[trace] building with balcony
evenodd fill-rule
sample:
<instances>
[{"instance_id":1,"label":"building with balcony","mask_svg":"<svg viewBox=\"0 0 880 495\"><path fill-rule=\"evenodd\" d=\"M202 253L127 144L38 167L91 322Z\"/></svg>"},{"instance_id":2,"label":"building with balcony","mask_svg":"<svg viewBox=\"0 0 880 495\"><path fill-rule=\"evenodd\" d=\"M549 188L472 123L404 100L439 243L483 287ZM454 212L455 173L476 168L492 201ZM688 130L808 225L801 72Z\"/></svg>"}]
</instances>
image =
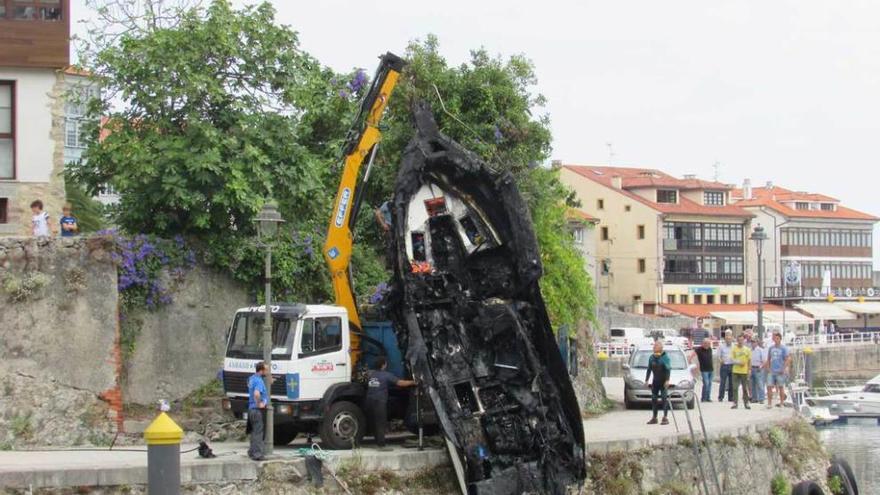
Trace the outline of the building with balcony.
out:
<instances>
[{"instance_id":1,"label":"building with balcony","mask_svg":"<svg viewBox=\"0 0 880 495\"><path fill-rule=\"evenodd\" d=\"M584 213L596 218L597 297L600 302L636 312L655 313L659 304L739 304L747 302L747 266L745 242L753 214L731 203L731 186L690 176L679 179L654 169L571 165L553 162L560 170L561 181L575 191Z\"/></svg>"},{"instance_id":2,"label":"building with balcony","mask_svg":"<svg viewBox=\"0 0 880 495\"><path fill-rule=\"evenodd\" d=\"M828 299L855 300L859 298L880 299L880 291L873 279L873 226L879 219L873 215L845 207L838 199L821 194L794 191L768 183L762 187L753 187L747 179L741 188L733 190L731 196L735 205L755 215L755 223L763 226L768 235L763 251L763 265L765 276L765 299L772 301L788 300L793 302ZM757 298L757 283L754 283L752 296ZM752 261L757 264L757 259L753 252Z\"/></svg>"},{"instance_id":3,"label":"building with balcony","mask_svg":"<svg viewBox=\"0 0 880 495\"><path fill-rule=\"evenodd\" d=\"M0 235L28 235L31 231L30 203L36 199L42 200L54 221L58 220L64 197L63 171L65 150L65 108L63 99L67 85L65 71L69 64L70 0L0 0Z\"/></svg>"}]
</instances>

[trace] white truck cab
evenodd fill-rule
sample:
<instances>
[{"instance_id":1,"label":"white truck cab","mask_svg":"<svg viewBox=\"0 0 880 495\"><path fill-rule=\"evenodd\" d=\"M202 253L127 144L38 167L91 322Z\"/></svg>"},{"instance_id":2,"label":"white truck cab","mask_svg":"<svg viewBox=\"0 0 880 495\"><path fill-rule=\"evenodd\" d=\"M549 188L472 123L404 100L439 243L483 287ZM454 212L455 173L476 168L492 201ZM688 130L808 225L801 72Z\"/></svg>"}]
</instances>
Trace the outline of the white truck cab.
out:
<instances>
[{"instance_id":1,"label":"white truck cab","mask_svg":"<svg viewBox=\"0 0 880 495\"><path fill-rule=\"evenodd\" d=\"M390 371L403 378L402 358L393 329L388 322L364 323L364 332L361 336L362 363L352 363L350 355L351 339L347 312L342 306L281 303L270 307L272 318L272 384L270 393L274 410L274 444L286 445L300 432L318 433L324 445L333 449L350 448L361 441L367 430L362 405L366 390L362 382L353 379L353 368L360 364L365 368L379 354L387 357ZM247 381L254 373L256 363L263 360L263 341L265 305L238 309L229 328L223 370L223 382L226 398L223 405L237 417L242 418L247 413L248 399ZM408 396L402 389L390 392L388 418L402 418L407 412Z\"/></svg>"}]
</instances>

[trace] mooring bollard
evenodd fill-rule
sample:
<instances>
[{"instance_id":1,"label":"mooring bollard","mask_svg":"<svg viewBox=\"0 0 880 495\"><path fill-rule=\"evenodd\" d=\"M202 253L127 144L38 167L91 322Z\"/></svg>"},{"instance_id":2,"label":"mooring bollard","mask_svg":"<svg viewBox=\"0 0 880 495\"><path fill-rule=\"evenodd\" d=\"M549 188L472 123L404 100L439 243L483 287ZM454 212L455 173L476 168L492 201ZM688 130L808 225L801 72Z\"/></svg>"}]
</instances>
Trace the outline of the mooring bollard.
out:
<instances>
[{"instance_id":1,"label":"mooring bollard","mask_svg":"<svg viewBox=\"0 0 880 495\"><path fill-rule=\"evenodd\" d=\"M607 362L609 358L608 354L601 350L598 354L598 360L600 361L602 369L602 373L604 377L608 377L608 364Z\"/></svg>"},{"instance_id":2,"label":"mooring bollard","mask_svg":"<svg viewBox=\"0 0 880 495\"><path fill-rule=\"evenodd\" d=\"M804 348L804 379L808 388L812 388L813 386L812 382L813 378L813 366L812 357L814 350L809 346Z\"/></svg>"},{"instance_id":3,"label":"mooring bollard","mask_svg":"<svg viewBox=\"0 0 880 495\"><path fill-rule=\"evenodd\" d=\"M161 412L151 424L144 430L144 437L148 447L148 495L178 495L180 491L180 445L183 435L183 431L165 412Z\"/></svg>"}]
</instances>

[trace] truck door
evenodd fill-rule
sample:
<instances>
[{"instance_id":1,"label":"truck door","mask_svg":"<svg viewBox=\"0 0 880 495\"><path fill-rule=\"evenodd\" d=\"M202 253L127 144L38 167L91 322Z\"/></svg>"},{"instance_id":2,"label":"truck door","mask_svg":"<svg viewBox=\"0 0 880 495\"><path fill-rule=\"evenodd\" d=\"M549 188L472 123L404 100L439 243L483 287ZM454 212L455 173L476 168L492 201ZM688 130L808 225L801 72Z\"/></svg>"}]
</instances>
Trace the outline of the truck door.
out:
<instances>
[{"instance_id":1,"label":"truck door","mask_svg":"<svg viewBox=\"0 0 880 495\"><path fill-rule=\"evenodd\" d=\"M336 383L349 381L350 373L348 352L344 345L344 333L347 329L342 318L338 316L316 316L303 318L299 342L296 367L299 371L299 400L316 400L322 398L327 388Z\"/></svg>"}]
</instances>

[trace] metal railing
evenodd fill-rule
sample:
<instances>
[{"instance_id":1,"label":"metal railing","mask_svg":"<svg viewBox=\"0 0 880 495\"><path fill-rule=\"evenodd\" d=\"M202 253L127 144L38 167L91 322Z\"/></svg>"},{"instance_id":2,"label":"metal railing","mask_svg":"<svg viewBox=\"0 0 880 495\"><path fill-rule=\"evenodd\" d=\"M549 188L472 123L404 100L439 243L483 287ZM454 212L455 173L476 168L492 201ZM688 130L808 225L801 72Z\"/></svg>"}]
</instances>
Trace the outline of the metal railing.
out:
<instances>
[{"instance_id":1,"label":"metal railing","mask_svg":"<svg viewBox=\"0 0 880 495\"><path fill-rule=\"evenodd\" d=\"M822 334L814 335L805 335L797 336L791 345L795 347L836 345L859 344L880 344L880 333L876 332L853 332L849 333Z\"/></svg>"}]
</instances>

